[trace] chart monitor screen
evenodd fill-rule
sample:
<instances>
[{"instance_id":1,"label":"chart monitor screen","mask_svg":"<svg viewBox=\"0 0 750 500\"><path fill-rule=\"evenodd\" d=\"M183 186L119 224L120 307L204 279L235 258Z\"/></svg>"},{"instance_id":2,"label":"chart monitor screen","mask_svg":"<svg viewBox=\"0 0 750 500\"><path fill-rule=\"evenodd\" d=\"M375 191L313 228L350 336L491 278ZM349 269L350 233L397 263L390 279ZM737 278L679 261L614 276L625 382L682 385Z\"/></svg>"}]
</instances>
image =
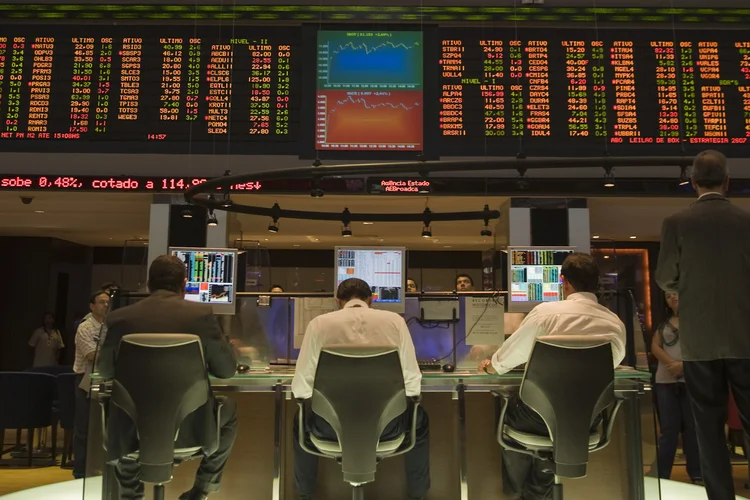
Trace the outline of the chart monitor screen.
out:
<instances>
[{"instance_id":1,"label":"chart monitor screen","mask_svg":"<svg viewBox=\"0 0 750 500\"><path fill-rule=\"evenodd\" d=\"M204 248L170 248L170 254L177 257L185 263L187 280L186 287L185 300L212 305L215 314L235 314L238 251L234 249Z\"/></svg>"},{"instance_id":2,"label":"chart monitor screen","mask_svg":"<svg viewBox=\"0 0 750 500\"><path fill-rule=\"evenodd\" d=\"M336 290L340 283L350 278L360 278L370 285L373 296L373 307L400 313L405 313L405 294L406 248L352 247L337 247L335 251L336 255Z\"/></svg>"},{"instance_id":3,"label":"chart monitor screen","mask_svg":"<svg viewBox=\"0 0 750 500\"><path fill-rule=\"evenodd\" d=\"M553 302L563 300L560 273L563 262L567 256L576 249L572 247L509 247L508 252L508 259L509 269L508 273L510 301L508 307L509 312L528 312L535 306L544 302Z\"/></svg>"}]
</instances>

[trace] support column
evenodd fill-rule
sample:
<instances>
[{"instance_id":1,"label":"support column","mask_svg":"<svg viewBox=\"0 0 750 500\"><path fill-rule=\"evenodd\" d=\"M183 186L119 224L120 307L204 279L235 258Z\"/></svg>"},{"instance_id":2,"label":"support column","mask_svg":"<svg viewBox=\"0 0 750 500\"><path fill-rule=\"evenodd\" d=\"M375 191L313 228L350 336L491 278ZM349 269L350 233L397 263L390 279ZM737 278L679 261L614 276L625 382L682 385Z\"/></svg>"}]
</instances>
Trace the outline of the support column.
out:
<instances>
[{"instance_id":1,"label":"support column","mask_svg":"<svg viewBox=\"0 0 750 500\"><path fill-rule=\"evenodd\" d=\"M505 205L503 212L508 222L508 246L575 246L577 251L589 253L590 249L590 229L588 208L585 199L515 198L511 198Z\"/></svg>"},{"instance_id":2,"label":"support column","mask_svg":"<svg viewBox=\"0 0 750 500\"><path fill-rule=\"evenodd\" d=\"M209 233L206 224L207 212L204 208L185 204L184 198L179 195L157 195L153 197L150 212L148 259L149 266L156 257L167 253L169 247L206 247ZM216 228L211 228L213 237L218 241L222 231L226 231L226 225L223 230L221 218ZM182 214L186 208L190 209L193 217L185 218ZM226 247L226 234L219 244L213 246ZM226 212L221 212L225 216Z\"/></svg>"}]
</instances>

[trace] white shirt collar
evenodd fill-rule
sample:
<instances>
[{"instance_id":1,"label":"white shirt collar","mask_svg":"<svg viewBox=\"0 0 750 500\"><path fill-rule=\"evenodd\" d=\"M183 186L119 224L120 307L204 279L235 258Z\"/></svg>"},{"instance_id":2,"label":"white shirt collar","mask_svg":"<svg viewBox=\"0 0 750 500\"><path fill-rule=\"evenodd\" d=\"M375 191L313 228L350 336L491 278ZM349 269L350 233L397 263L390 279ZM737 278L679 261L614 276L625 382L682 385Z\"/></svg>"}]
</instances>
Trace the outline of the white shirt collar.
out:
<instances>
[{"instance_id":1,"label":"white shirt collar","mask_svg":"<svg viewBox=\"0 0 750 500\"><path fill-rule=\"evenodd\" d=\"M575 292L567 296L565 300L571 300L575 301L580 300L590 300L598 303L598 300L595 294L588 292Z\"/></svg>"},{"instance_id":2,"label":"white shirt collar","mask_svg":"<svg viewBox=\"0 0 750 500\"><path fill-rule=\"evenodd\" d=\"M342 307L345 309L355 307L368 307L367 303L366 302L359 299L351 299Z\"/></svg>"},{"instance_id":3,"label":"white shirt collar","mask_svg":"<svg viewBox=\"0 0 750 500\"><path fill-rule=\"evenodd\" d=\"M709 191L709 192L704 193L698 197L698 200L701 200L700 199L710 195L717 195L723 197L725 196L722 193L713 191Z\"/></svg>"}]
</instances>

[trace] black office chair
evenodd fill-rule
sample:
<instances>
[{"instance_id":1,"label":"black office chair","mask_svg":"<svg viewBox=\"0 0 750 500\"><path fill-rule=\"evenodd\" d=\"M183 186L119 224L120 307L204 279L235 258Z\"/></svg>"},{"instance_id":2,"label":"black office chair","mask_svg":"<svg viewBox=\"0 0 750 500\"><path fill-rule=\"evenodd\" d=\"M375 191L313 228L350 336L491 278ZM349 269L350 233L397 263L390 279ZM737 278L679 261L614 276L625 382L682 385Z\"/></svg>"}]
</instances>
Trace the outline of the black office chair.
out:
<instances>
[{"instance_id":1,"label":"black office chair","mask_svg":"<svg viewBox=\"0 0 750 500\"><path fill-rule=\"evenodd\" d=\"M553 488L553 500L563 500L561 478L576 478L585 477L589 453L603 448L609 444L616 415L623 401L615 396L612 347L609 341L597 336L566 335L541 337L536 342L526 367L519 395L522 401L541 416L548 428L549 434L545 436L521 432L505 424L506 411L511 394L505 393L495 393L505 400L500 417L497 434L498 441L505 449L529 455L549 463L549 468L555 475L555 484ZM601 415L601 430L590 431Z\"/></svg>"},{"instance_id":2,"label":"black office chair","mask_svg":"<svg viewBox=\"0 0 750 500\"><path fill-rule=\"evenodd\" d=\"M225 398L212 396L200 339L196 335L174 334L133 334L122 337L116 361L112 389L109 399L109 412L105 419L104 429L108 460L129 459L140 463L140 481L154 484L154 500L164 500L164 484L172 479L173 466L189 458L212 454L218 448L220 413ZM196 433L193 427L188 438L183 437L178 443L188 444L181 448L176 447L181 426L187 419L199 428ZM134 441L126 436L132 436L133 428L137 434L137 449L133 451ZM194 438L198 442L184 443Z\"/></svg>"},{"instance_id":3,"label":"black office chair","mask_svg":"<svg viewBox=\"0 0 750 500\"><path fill-rule=\"evenodd\" d=\"M64 468L68 467L70 458L72 456L73 434L75 417L76 373L62 373L56 377L58 404L57 409L59 424L64 433L64 441L60 467Z\"/></svg>"},{"instance_id":4,"label":"black office chair","mask_svg":"<svg viewBox=\"0 0 750 500\"><path fill-rule=\"evenodd\" d=\"M324 347L321 351L314 382L311 410L329 423L339 438L335 441L322 440L305 430L305 400L297 400L300 409L298 418L300 446L308 453L337 460L342 466L344 480L353 486L353 500L364 499L363 485L374 481L377 463L382 459L406 453L414 447L416 440L416 421L419 398L412 398L413 408L408 439L405 433L392 440L380 442L380 436L389 422L406 412L409 401L405 392L402 368L397 348L393 346L332 345ZM307 444L308 440L314 445L314 450Z\"/></svg>"},{"instance_id":5,"label":"black office chair","mask_svg":"<svg viewBox=\"0 0 750 500\"><path fill-rule=\"evenodd\" d=\"M31 468L33 459L34 430L51 426L54 422L52 407L56 394L56 380L54 376L48 374L25 372L0 372L0 455L4 454L3 445L3 440L5 429L27 429L27 465ZM53 426L52 453L53 460L56 454L56 432Z\"/></svg>"}]
</instances>

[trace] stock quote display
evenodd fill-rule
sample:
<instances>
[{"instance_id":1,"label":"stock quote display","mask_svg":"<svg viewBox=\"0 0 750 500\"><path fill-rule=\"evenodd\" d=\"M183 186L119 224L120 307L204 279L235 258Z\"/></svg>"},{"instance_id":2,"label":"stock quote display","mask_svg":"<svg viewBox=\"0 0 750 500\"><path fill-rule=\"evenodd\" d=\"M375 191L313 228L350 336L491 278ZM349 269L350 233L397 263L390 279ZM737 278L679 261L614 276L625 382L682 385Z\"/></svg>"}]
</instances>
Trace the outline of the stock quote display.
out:
<instances>
[{"instance_id":1,"label":"stock quote display","mask_svg":"<svg viewBox=\"0 0 750 500\"><path fill-rule=\"evenodd\" d=\"M421 151L423 147L423 58L422 33L417 31L319 31L317 39L317 69L315 141L317 150L337 151L348 150L371 151Z\"/></svg>"},{"instance_id":2,"label":"stock quote display","mask_svg":"<svg viewBox=\"0 0 750 500\"><path fill-rule=\"evenodd\" d=\"M574 29L519 30L517 35L503 29L441 29L440 153L444 155L511 155L524 152L538 156L674 155L715 148L737 156L747 156L750 145L750 36L746 30L683 31L638 29L598 30Z\"/></svg>"},{"instance_id":3,"label":"stock quote display","mask_svg":"<svg viewBox=\"0 0 750 500\"><path fill-rule=\"evenodd\" d=\"M281 153L297 140L299 90L297 76L297 62L300 40L299 28L155 26L38 25L6 25L0 29L0 148L6 151L137 152L172 153Z\"/></svg>"}]
</instances>

